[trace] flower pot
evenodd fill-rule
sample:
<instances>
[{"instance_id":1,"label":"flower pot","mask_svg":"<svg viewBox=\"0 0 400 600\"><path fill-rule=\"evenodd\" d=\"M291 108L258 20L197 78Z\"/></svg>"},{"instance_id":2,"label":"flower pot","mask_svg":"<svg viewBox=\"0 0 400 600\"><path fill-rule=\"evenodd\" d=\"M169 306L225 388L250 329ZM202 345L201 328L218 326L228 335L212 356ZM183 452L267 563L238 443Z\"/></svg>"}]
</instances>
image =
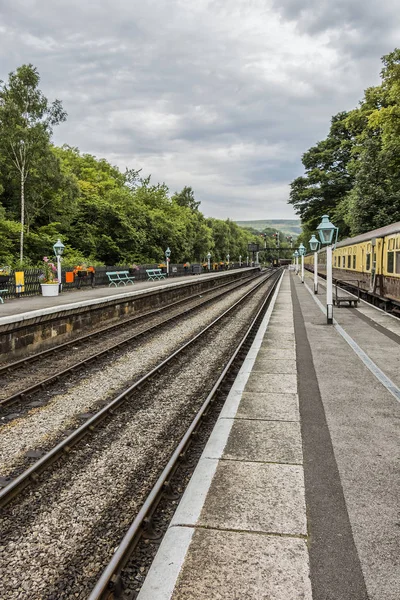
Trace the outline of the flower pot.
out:
<instances>
[{"instance_id":1,"label":"flower pot","mask_svg":"<svg viewBox=\"0 0 400 600\"><path fill-rule=\"evenodd\" d=\"M58 296L59 292L59 283L52 283L48 284L41 284L42 295L47 297L54 296Z\"/></svg>"}]
</instances>

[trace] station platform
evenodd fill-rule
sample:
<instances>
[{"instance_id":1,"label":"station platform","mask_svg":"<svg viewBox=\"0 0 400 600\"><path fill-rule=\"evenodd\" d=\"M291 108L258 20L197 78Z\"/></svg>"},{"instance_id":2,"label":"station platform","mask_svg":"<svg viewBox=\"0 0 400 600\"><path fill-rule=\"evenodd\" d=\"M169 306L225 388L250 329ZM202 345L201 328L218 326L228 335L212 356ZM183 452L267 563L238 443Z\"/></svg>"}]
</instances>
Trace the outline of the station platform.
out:
<instances>
[{"instance_id":1,"label":"station platform","mask_svg":"<svg viewBox=\"0 0 400 600\"><path fill-rule=\"evenodd\" d=\"M4 304L0 304L0 325L4 317L9 317L19 319L18 315L26 315L32 312L42 311L42 314L59 311L61 306L62 309L84 304L95 304L103 301L109 298L114 299L118 297L130 296L140 291L173 285L180 285L187 282L198 280L199 275L188 275L180 277L175 277L167 278L155 281L144 280L140 280L132 284L117 287L101 286L92 288L88 287L64 291L56 297L44 297L40 295L23 297L19 298L7 299ZM214 277L220 274L219 273L203 274L200 277ZM225 275L226 270L219 275Z\"/></svg>"},{"instance_id":2,"label":"station platform","mask_svg":"<svg viewBox=\"0 0 400 600\"><path fill-rule=\"evenodd\" d=\"M65 342L72 338L89 332L103 325L111 325L141 313L161 308L166 305L213 289L217 283L227 284L256 273L260 269L244 267L225 271L179 277L174 277L153 281L141 281L121 287L101 287L63 292L60 296L52 297L33 296L9 300L4 304L0 304L0 360L12 360L31 352L37 352L56 344Z\"/></svg>"},{"instance_id":3,"label":"station platform","mask_svg":"<svg viewBox=\"0 0 400 600\"><path fill-rule=\"evenodd\" d=\"M217 423L138 596L140 600L398 600L400 596L399 558L400 540L399 506L400 488L400 453L398 440L400 417L400 322L370 306L334 309L335 325L327 325L323 296L315 297L307 278L303 285L297 275L286 271L275 294L258 334L231 390Z\"/></svg>"}]
</instances>

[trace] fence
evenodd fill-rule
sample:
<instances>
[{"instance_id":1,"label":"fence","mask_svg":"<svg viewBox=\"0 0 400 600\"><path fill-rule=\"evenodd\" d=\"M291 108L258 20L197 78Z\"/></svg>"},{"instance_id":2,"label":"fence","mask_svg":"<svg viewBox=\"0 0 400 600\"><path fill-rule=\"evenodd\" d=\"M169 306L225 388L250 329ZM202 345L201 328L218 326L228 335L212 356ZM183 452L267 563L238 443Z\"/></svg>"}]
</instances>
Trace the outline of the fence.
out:
<instances>
[{"instance_id":1,"label":"fence","mask_svg":"<svg viewBox=\"0 0 400 600\"><path fill-rule=\"evenodd\" d=\"M44 271L39 268L24 270L24 282L23 291L18 290L15 281L15 271L11 271L8 281L0 282L0 289L7 289L7 292L1 294L3 298L8 298L40 295L41 291L39 277ZM148 280L146 269L151 269L158 268L158 264L146 264L133 269L128 266L112 266L96 267L95 277L93 282L95 286L108 286L109 282L106 272L111 271L129 271L131 275L135 277L135 281ZM185 268L183 264L170 264L169 269L169 277L180 276L209 271L198 264L193 264ZM63 290L70 290L78 287L83 288L92 286L92 280L90 275L82 277L75 277L73 282L66 283L65 272L69 272L73 269L62 269L62 280ZM231 263L229 268L236 268L240 266L232 263ZM166 273L166 266L161 269Z\"/></svg>"}]
</instances>

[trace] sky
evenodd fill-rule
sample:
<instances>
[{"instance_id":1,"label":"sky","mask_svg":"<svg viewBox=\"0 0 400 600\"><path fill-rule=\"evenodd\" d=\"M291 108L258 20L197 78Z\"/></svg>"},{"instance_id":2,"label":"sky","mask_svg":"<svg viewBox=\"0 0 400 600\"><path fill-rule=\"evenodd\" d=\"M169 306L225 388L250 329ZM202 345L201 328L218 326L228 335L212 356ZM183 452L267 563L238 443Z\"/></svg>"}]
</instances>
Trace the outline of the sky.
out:
<instances>
[{"instance_id":1,"label":"sky","mask_svg":"<svg viewBox=\"0 0 400 600\"><path fill-rule=\"evenodd\" d=\"M76 146L82 151L106 159L124 171L126 167L142 170L143 177L151 174L153 183L165 182L172 193L190 185L206 216L237 220L297 218L288 200L291 181L302 174L301 154L327 135L332 114L356 107L366 88L380 83L381 57L399 45L400 29L397 0L179 0L0 0L0 79L7 80L9 72L30 62L40 71L40 87L49 100L61 99L69 119L54 130L54 143Z\"/></svg>"}]
</instances>

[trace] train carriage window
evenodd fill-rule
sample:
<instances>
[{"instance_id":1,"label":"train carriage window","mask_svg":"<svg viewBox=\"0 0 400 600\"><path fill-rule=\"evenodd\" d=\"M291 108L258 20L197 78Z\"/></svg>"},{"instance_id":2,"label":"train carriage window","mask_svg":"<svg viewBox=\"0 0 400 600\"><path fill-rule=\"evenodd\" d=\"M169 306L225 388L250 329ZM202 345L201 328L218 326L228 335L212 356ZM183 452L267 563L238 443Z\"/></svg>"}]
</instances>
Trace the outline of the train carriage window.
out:
<instances>
[{"instance_id":1,"label":"train carriage window","mask_svg":"<svg viewBox=\"0 0 400 600\"><path fill-rule=\"evenodd\" d=\"M335 257L334 255L334 267L336 267L337 259L336 255Z\"/></svg>"},{"instance_id":2,"label":"train carriage window","mask_svg":"<svg viewBox=\"0 0 400 600\"><path fill-rule=\"evenodd\" d=\"M342 268L345 268L345 258L347 257L343 256L342 259Z\"/></svg>"},{"instance_id":3,"label":"train carriage window","mask_svg":"<svg viewBox=\"0 0 400 600\"><path fill-rule=\"evenodd\" d=\"M352 268L355 269L356 269L356 256L354 253L353 258L353 263Z\"/></svg>"},{"instance_id":4,"label":"train carriage window","mask_svg":"<svg viewBox=\"0 0 400 600\"><path fill-rule=\"evenodd\" d=\"M387 272L389 273L393 273L394 269L394 252L392 251L387 253Z\"/></svg>"},{"instance_id":5,"label":"train carriage window","mask_svg":"<svg viewBox=\"0 0 400 600\"><path fill-rule=\"evenodd\" d=\"M348 269L351 268L351 255L348 255L347 260L347 267Z\"/></svg>"},{"instance_id":6,"label":"train carriage window","mask_svg":"<svg viewBox=\"0 0 400 600\"><path fill-rule=\"evenodd\" d=\"M366 271L369 271L371 267L371 255L372 254L368 253L366 255Z\"/></svg>"},{"instance_id":7,"label":"train carriage window","mask_svg":"<svg viewBox=\"0 0 400 600\"><path fill-rule=\"evenodd\" d=\"M396 274L400 274L400 251L398 252L396 252Z\"/></svg>"}]
</instances>

